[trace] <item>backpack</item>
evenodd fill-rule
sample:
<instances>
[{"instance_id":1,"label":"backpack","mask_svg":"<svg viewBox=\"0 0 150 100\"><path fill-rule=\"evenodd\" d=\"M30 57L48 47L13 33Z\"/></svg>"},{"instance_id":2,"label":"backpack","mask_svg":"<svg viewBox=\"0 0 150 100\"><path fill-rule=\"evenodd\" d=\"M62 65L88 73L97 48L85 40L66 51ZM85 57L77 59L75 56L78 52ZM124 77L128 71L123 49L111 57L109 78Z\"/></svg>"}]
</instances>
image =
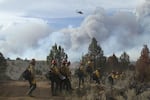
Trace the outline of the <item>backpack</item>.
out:
<instances>
[{"instance_id":1,"label":"backpack","mask_svg":"<svg viewBox=\"0 0 150 100\"><path fill-rule=\"evenodd\" d=\"M22 75L25 80L30 80L31 78L31 73L27 68L23 73Z\"/></svg>"}]
</instances>

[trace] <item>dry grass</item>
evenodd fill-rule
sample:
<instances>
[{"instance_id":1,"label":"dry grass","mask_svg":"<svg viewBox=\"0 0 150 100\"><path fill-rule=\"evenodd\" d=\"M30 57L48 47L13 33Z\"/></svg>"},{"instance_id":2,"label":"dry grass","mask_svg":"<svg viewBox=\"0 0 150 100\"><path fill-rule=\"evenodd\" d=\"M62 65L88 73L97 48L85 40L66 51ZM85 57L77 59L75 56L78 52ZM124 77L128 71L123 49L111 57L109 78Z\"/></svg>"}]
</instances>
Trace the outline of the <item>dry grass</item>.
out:
<instances>
[{"instance_id":1,"label":"dry grass","mask_svg":"<svg viewBox=\"0 0 150 100\"><path fill-rule=\"evenodd\" d=\"M85 83L83 88L81 89L75 89L74 94L70 96L66 97L66 100L110 100L112 99L107 99L111 97L115 99L113 100L149 100L148 98L150 94L150 90L147 90L142 93L138 95L136 95L136 93L134 89L130 89L129 87L129 83L131 82L133 78L132 78L134 74L132 71L127 71L126 74L126 78L123 80L115 80L115 84L111 90L111 88L109 84L108 85L106 80L105 84L97 85L95 83L91 83L87 82ZM73 79L72 82L73 87L77 87L77 80L75 79ZM123 95L120 93L124 92L124 94Z\"/></svg>"},{"instance_id":2,"label":"dry grass","mask_svg":"<svg viewBox=\"0 0 150 100\"><path fill-rule=\"evenodd\" d=\"M60 96L52 97L51 97L49 93L48 93L45 91L50 91L50 86L48 81L41 81L36 83L38 83L37 85L38 87L35 95L37 95L38 95L37 99L38 100L62 100L63 97L63 100L113 100L107 98L113 98L115 100L149 100L148 97L150 95L150 91L149 90L145 91L142 93L138 95L137 96L134 89L129 89L128 85L132 78L133 73L131 72L133 71L128 71L127 73L126 71L127 78L126 76L125 80L115 80L115 84L112 89L108 83L107 85L107 79L104 84L98 85L93 82L91 82L85 81L84 85L79 90L78 86L78 82L77 78L73 77L72 78L72 85L74 89L74 91L72 91L72 93L64 91ZM9 87L17 85L19 87L22 87L22 85L25 89L25 85L24 82L20 82L16 83L17 81L15 83L11 82L12 85L8 85L11 86ZM16 100L26 100L27 97L16 97ZM127 97L127 99L125 99L121 94L122 90L125 94L123 95ZM7 97L0 97L0 99L4 99ZM35 100L35 98L34 98L30 100ZM44 93L43 92L45 92L47 93L47 95ZM38 94L42 95L40 97ZM18 91L20 91L19 88L18 89ZM44 91L42 89L46 89ZM18 93L15 95L19 95ZM40 91L40 92L37 91L41 90ZM47 97L47 98L45 97L46 95ZM39 89L40 87L41 89ZM27 83L26 84L27 86Z\"/></svg>"},{"instance_id":3,"label":"dry grass","mask_svg":"<svg viewBox=\"0 0 150 100\"><path fill-rule=\"evenodd\" d=\"M121 80L122 79L116 80L115 79L115 84L111 90L111 87L109 83L108 85L108 81L106 76L105 79L105 83L100 85L98 85L93 82L91 84L86 78L84 85L79 90L78 85L78 80L74 75L71 80L72 86L74 89L75 90L71 93L65 91L62 93L63 97L66 100L109 100L110 97L114 98L114 100L150 100L148 97L150 94L150 90L145 91L139 95L136 95L136 93L134 89L129 89L129 85L133 80L134 78L132 77L136 74L132 71L127 71L125 72L126 76L125 79ZM11 79L17 80L19 77L19 76L26 67L28 64L28 62L27 62L23 64L21 63L23 62L19 61L11 65L12 66L7 69L7 75L11 77ZM125 94L127 98L128 99L126 99L121 95L120 94L120 90L122 93L122 89ZM44 76L38 76L38 80L46 80ZM39 67L37 67L38 69L47 71L47 66L44 67L44 69L40 69L41 67L39 62ZM150 69L145 71L148 73ZM18 99L21 100L26 100L24 99ZM150 78L150 73L148 75ZM18 67L18 66L22 66L23 67ZM49 85L45 85L43 86L47 86ZM57 97L55 98L59 100ZM42 86L41 84L38 85ZM8 63L11 64L11 62ZM39 98L38 100L40 100ZM50 100L52 100L51 98Z\"/></svg>"}]
</instances>

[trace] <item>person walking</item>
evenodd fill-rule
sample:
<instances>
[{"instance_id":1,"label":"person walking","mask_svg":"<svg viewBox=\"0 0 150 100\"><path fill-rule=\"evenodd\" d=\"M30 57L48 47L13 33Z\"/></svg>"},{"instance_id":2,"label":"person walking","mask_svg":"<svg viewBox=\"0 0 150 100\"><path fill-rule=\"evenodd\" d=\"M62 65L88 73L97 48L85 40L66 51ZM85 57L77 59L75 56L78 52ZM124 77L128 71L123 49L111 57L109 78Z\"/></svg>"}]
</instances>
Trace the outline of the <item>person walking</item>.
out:
<instances>
[{"instance_id":1,"label":"person walking","mask_svg":"<svg viewBox=\"0 0 150 100\"><path fill-rule=\"evenodd\" d=\"M32 93L36 88L36 81L35 77L36 75L35 66L36 62L35 59L32 59L27 69L31 74L30 73L30 78L28 79L30 87L30 88L27 93L27 95L33 97Z\"/></svg>"},{"instance_id":2,"label":"person walking","mask_svg":"<svg viewBox=\"0 0 150 100\"><path fill-rule=\"evenodd\" d=\"M77 75L78 73L79 85L79 89L80 87L82 82L82 87L84 84L84 80L85 74L85 70L82 62L81 61L79 68L78 67L78 71Z\"/></svg>"}]
</instances>

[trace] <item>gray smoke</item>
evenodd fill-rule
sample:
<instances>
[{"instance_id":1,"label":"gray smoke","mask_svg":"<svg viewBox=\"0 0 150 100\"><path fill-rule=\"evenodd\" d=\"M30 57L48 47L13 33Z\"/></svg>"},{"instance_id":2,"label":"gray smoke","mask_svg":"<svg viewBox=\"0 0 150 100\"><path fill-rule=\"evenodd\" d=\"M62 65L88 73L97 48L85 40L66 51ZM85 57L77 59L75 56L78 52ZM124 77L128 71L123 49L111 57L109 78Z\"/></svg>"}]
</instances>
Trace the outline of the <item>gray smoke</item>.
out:
<instances>
[{"instance_id":1,"label":"gray smoke","mask_svg":"<svg viewBox=\"0 0 150 100\"><path fill-rule=\"evenodd\" d=\"M37 19L30 19L26 18L28 19L22 19L23 21L16 23L12 21L11 25L10 26L7 22L8 25L3 25L3 26L0 31L0 37L1 35L0 44L0 51L7 57L22 57L23 55L27 55L24 57L29 57L27 56L33 53L33 52L37 53L36 51L42 46L40 45L39 47L39 41L47 36L48 36L51 31L48 25L45 21ZM29 51L27 50L31 50L34 49L32 53L27 54L25 53ZM16 20L15 18L14 20Z\"/></svg>"},{"instance_id":2,"label":"gray smoke","mask_svg":"<svg viewBox=\"0 0 150 100\"><path fill-rule=\"evenodd\" d=\"M83 53L87 52L87 49L92 37L95 37L101 46L104 51L105 55L111 55L115 52L119 57L121 53L125 51L130 55L131 59L132 60L136 60L139 56L143 45L146 44L150 47L150 38L149 40L150 34L149 35L150 29L150 4L148 0L141 6L137 7L136 14L131 12L123 11L119 11L115 13L112 15L108 15L105 10L101 8L85 18L80 27L76 28L66 29L61 30L60 32L69 35L70 39L69 41L69 45L70 49L67 50L72 50L72 53L80 55ZM68 44L63 44L66 45ZM71 48L70 46L71 43Z\"/></svg>"}]
</instances>

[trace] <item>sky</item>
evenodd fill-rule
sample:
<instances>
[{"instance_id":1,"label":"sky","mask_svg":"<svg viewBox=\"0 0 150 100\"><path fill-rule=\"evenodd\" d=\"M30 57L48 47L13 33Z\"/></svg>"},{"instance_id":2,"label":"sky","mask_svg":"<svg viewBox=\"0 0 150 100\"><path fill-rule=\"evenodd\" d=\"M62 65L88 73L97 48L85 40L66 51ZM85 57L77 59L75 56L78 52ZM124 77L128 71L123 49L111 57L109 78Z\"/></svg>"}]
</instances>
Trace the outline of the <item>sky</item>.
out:
<instances>
[{"instance_id":1,"label":"sky","mask_svg":"<svg viewBox=\"0 0 150 100\"><path fill-rule=\"evenodd\" d=\"M104 52L104 56L110 56L114 53L119 57L125 50L129 55L131 60L135 61L139 58L141 50L144 44L146 44L150 47L150 10L150 0L113 0L51 0L14 0L0 0L0 50L6 58L17 59L15 58L19 57L23 59L27 58L30 59L34 58L38 60L45 60L50 51L51 47L56 43L64 48L69 57L70 61L79 61L82 55L88 52L88 46L90 43L92 38L95 37L100 45ZM78 14L77 11L82 11L84 14Z\"/></svg>"}]
</instances>

